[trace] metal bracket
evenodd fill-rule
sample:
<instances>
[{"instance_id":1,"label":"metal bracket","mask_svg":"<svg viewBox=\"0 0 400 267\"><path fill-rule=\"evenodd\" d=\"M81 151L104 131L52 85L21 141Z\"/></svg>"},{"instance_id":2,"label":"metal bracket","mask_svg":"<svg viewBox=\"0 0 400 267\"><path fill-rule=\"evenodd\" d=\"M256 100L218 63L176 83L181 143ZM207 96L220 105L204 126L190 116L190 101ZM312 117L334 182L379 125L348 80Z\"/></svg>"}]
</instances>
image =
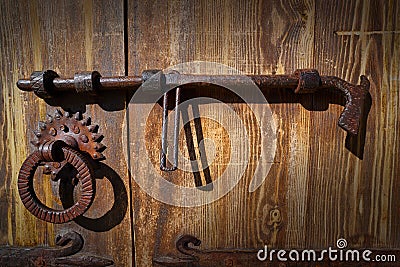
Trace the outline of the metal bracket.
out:
<instances>
[{"instance_id":1,"label":"metal bracket","mask_svg":"<svg viewBox=\"0 0 400 267\"><path fill-rule=\"evenodd\" d=\"M0 247L0 266L37 266L35 267L43 266L52 267L59 266L96 266L100 267L105 266L109 266L114 264L113 260L90 254L86 252L81 252L84 245L84 240L81 234L73 231L61 235L57 235L55 242L58 247L20 247L4 246Z\"/></svg>"},{"instance_id":2,"label":"metal bracket","mask_svg":"<svg viewBox=\"0 0 400 267\"><path fill-rule=\"evenodd\" d=\"M261 262L257 258L257 254L258 250L254 249L223 249L205 250L197 248L201 245L201 240L191 235L182 235L176 240L175 244L176 248L183 255L177 256L155 256L152 261L158 266L231 266L260 266Z\"/></svg>"}]
</instances>

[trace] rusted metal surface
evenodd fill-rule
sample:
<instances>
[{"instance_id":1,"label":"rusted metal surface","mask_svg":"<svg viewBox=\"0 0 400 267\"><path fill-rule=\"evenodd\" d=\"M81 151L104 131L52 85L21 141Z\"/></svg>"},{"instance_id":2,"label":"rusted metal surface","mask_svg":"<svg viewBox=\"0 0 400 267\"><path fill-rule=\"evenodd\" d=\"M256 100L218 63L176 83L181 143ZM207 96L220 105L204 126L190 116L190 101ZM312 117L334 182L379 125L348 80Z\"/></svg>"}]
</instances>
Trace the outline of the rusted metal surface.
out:
<instances>
[{"instance_id":1,"label":"rusted metal surface","mask_svg":"<svg viewBox=\"0 0 400 267\"><path fill-rule=\"evenodd\" d=\"M32 89L35 93L38 96L42 98L51 98L53 93L54 87L53 82L55 78L59 77L57 73L51 70L47 70L42 72L38 71L33 72L30 78L30 85Z\"/></svg>"},{"instance_id":2,"label":"rusted metal surface","mask_svg":"<svg viewBox=\"0 0 400 267\"><path fill-rule=\"evenodd\" d=\"M84 72L76 73L74 76L74 86L78 94L79 93L92 93L96 87L98 87L99 80L101 76L99 72L95 71L91 71L93 72Z\"/></svg>"},{"instance_id":3,"label":"rusted metal surface","mask_svg":"<svg viewBox=\"0 0 400 267\"><path fill-rule=\"evenodd\" d=\"M62 113L58 108L53 115L47 114L47 118L46 122L39 122L39 129L34 131L37 140L32 142L37 147L37 151L29 155L21 167L18 178L18 188L21 199L26 208L35 216L45 221L53 223L65 223L83 214L90 206L94 197L95 186L92 174L93 165L91 159L96 160L101 160L105 158L101 153L106 147L100 143L103 136L97 132L99 126L91 123L90 117L85 118L79 113L71 114L67 112ZM38 167L44 165L43 174L50 174L53 181L58 179L58 172L64 168L68 163L77 170L76 177L70 177L72 185L81 184L80 189L80 197L78 201L64 210L55 210L44 205L37 197L34 191L33 181L34 175ZM91 84L87 81L88 76L92 77L96 74L87 74L82 79L84 84Z\"/></svg>"},{"instance_id":4,"label":"rusted metal surface","mask_svg":"<svg viewBox=\"0 0 400 267\"><path fill-rule=\"evenodd\" d=\"M321 79L319 74L317 70L311 69L301 69L296 71L294 75L298 77L299 81L297 86L295 90L293 91L296 93L314 93L321 85Z\"/></svg>"},{"instance_id":5,"label":"rusted metal surface","mask_svg":"<svg viewBox=\"0 0 400 267\"><path fill-rule=\"evenodd\" d=\"M47 114L45 123L44 121L39 122L39 129L34 131L36 139L33 144L38 147L45 142L59 140L63 141L68 145L80 151L80 152L88 155L95 160L100 160L104 159L104 155L100 152L104 151L105 147L101 142L103 135L98 133L98 125L92 123L90 117L85 117L80 113L71 114L70 112L61 112L57 108L53 115Z\"/></svg>"},{"instance_id":6,"label":"rusted metal surface","mask_svg":"<svg viewBox=\"0 0 400 267\"><path fill-rule=\"evenodd\" d=\"M0 247L0 265L9 267L32 266L38 267L41 266L88 266L109 266L115 263L112 260L105 258L89 254L80 253L83 247L84 243L83 237L78 232L69 232L61 236L56 236L56 245L60 247L55 248L45 247L35 247L31 248L21 247Z\"/></svg>"},{"instance_id":7,"label":"rusted metal surface","mask_svg":"<svg viewBox=\"0 0 400 267\"><path fill-rule=\"evenodd\" d=\"M369 93L370 82L366 76L362 75L359 80L361 80L360 85L354 85L347 82L337 77L333 76L322 76L321 79L322 86L326 88L334 88L338 90L345 96L346 100L345 107L339 118L338 124L340 127L354 135L358 134L358 132L363 114L363 110Z\"/></svg>"},{"instance_id":8,"label":"rusted metal surface","mask_svg":"<svg viewBox=\"0 0 400 267\"><path fill-rule=\"evenodd\" d=\"M56 223L64 223L70 221L84 213L88 209L92 202L94 197L95 186L90 165L85 156L74 149L65 145L62 141L51 141L41 146L39 150L31 153L22 165L18 177L18 189L22 202L29 212L38 218L47 222ZM34 175L37 168L42 162L52 162L57 160L59 161L64 160L73 166L78 172L76 177L80 184L80 196L77 202L70 207L64 210L55 210L42 203L38 198L34 190L33 181Z\"/></svg>"},{"instance_id":9,"label":"rusted metal surface","mask_svg":"<svg viewBox=\"0 0 400 267\"><path fill-rule=\"evenodd\" d=\"M24 91L34 91L39 97L44 98L50 97L58 92L69 91L74 91L78 92L87 91L82 89L83 80L96 82L89 84L87 81L84 87L88 87L90 91L93 90L99 91L106 90L115 90L131 88L137 88L141 85L143 81L142 77L136 76L125 76L103 77L97 72L88 72L91 73L96 73L95 79L91 79L80 73L75 74L73 78L61 78L53 71L48 70L41 72L37 71L32 74L31 79L20 79L17 83L18 88Z\"/></svg>"},{"instance_id":10,"label":"rusted metal surface","mask_svg":"<svg viewBox=\"0 0 400 267\"><path fill-rule=\"evenodd\" d=\"M363 106L369 91L369 81L365 76L361 76L361 81L360 85L353 85L337 77L331 76L320 76L317 70L311 69L300 69L291 75L251 75L247 76L231 75L203 75L181 74L177 72L173 72L159 75L160 82L169 88L184 84L195 84L198 86L204 86L221 83L228 85L230 83L235 84L249 78L260 87L264 87L280 89L292 89L295 93L302 94L314 93L319 90L329 88L335 89L344 95L346 99L345 108L339 119L339 126L348 132L354 135L358 134ZM123 89L136 90L143 83L159 72L155 70L144 71L142 76L108 77L100 77L99 72L92 72L88 75L75 75L74 79L62 79L54 72L48 70L42 73L36 72L30 80L22 79L17 82L17 86L22 90L27 91L34 91L39 97L48 98L57 94L57 92L74 90L77 92L96 92L104 90L119 90Z\"/></svg>"},{"instance_id":11,"label":"rusted metal surface","mask_svg":"<svg viewBox=\"0 0 400 267\"><path fill-rule=\"evenodd\" d=\"M167 167L167 141L168 119L168 98L169 92L164 93L163 100L163 106L162 129L161 146L160 157L160 169L163 171L173 171L177 169L178 163L178 152L179 146L178 148L179 139L178 141L179 135L179 114L180 92L181 88L177 86L175 94L175 107L174 126L173 149L173 162L171 167Z\"/></svg>"}]
</instances>

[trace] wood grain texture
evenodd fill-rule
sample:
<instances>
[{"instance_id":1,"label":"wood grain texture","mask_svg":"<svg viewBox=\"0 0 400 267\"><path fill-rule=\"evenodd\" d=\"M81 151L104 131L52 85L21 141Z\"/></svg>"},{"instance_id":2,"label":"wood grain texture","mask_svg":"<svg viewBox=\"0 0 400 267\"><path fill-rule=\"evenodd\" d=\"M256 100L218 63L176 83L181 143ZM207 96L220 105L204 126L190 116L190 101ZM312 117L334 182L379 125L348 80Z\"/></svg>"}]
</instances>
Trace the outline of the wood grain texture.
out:
<instances>
[{"instance_id":1,"label":"wood grain texture","mask_svg":"<svg viewBox=\"0 0 400 267\"><path fill-rule=\"evenodd\" d=\"M395 222L398 221L398 197L396 193L399 166L398 161L400 155L398 134L399 116L399 65L397 61L399 50L399 35L395 33L399 26L400 21L397 16L399 9L399 1L388 1L384 3L377 1L354 1L339 3L333 6L317 6L330 14L331 19L324 23L319 24L315 31L325 42L316 43L315 48L318 58L325 59L325 64L321 64L321 72L336 75L357 83L360 74L366 74L373 83L370 90L373 102L367 124L364 158L362 161L342 148L342 144L331 145L331 151L324 151L320 145L312 147L311 159L319 168L310 169L310 174L317 179L308 183L313 193L309 200L309 208L315 212L324 214L324 219L318 218L317 222L319 235L309 236L308 244L341 236L347 236L359 245L399 247L398 230ZM315 131L313 135L312 144L322 144L322 132L329 139L338 139L343 133ZM324 207L316 205L316 196L321 194L323 198L331 197L333 201L324 203ZM321 114L313 114L312 121L316 125L325 122ZM318 177L332 177L327 188ZM322 223L323 220L335 222L335 224ZM336 19L339 15L346 20ZM330 161L336 163L333 169ZM320 13L316 19L322 19Z\"/></svg>"},{"instance_id":2,"label":"wood grain texture","mask_svg":"<svg viewBox=\"0 0 400 267\"><path fill-rule=\"evenodd\" d=\"M127 48L128 62L124 60L124 1L78 1L1 1L0 8L5 15L0 20L1 83L0 110L0 154L0 243L17 246L54 245L54 237L58 232L76 230L85 237L85 251L115 259L116 266L151 266L154 255L175 254L174 242L179 234L191 234L202 240L202 248L256 248L267 244L274 247L323 248L334 245L338 238L345 237L352 247L385 248L399 248L399 196L396 190L400 185L398 177L399 165L400 39L400 2L392 0L317 1L313 0L289 1L128 1ZM226 196L209 205L193 208L175 207L161 203L147 195L129 178L125 160L122 156L123 146L130 152L131 177L151 177L151 171L143 167L145 153L149 155L154 168L158 169L161 127L161 108L156 104L145 125L135 124L134 116L149 104L138 104L129 108L129 119L124 121L125 95L103 94L95 104L85 99L67 97L60 102L47 104L32 94L20 92L15 86L16 79L28 76L33 70L54 69L63 76L72 76L75 71L95 69L106 75L125 75L125 62L130 75L138 75L144 69L165 68L175 64L196 60L219 62L249 74L290 73L298 68L311 67L326 75L335 75L357 84L360 73L370 78L372 103L367 123L363 160L358 158L345 147L346 133L336 126L342 107L332 103L331 95L296 96L283 92L263 91L269 101L277 129L277 149L273 165L262 186L253 193L247 192L260 155L260 131L249 107L227 91L199 90L193 94L212 97L224 102L238 114L248 133L250 161L239 184ZM55 106L87 112L105 135L106 157L103 179L97 179L97 199L84 219L57 227L40 221L27 212L20 201L16 187L17 174L22 162L34 148L30 143L37 121L54 110ZM217 152L208 172L201 172L198 176L182 171L161 175L177 184L194 187L196 178L203 184L210 178L214 181L223 173L233 153L244 156L246 143L242 139L232 140L218 121L203 119L191 121L180 133L180 148L183 156L199 158L204 152L199 142L202 137L212 139ZM37 174L37 188L40 197L46 204L60 207L56 186L46 182L46 177ZM219 103L202 106L202 111L219 114L220 120L233 127L238 124ZM127 125L128 144L123 142L122 123ZM145 144L146 152L135 149L138 142ZM256 104L257 111L265 112L265 105ZM133 248L131 234L132 221L135 232ZM146 138L137 138L144 127ZM280 215L279 221L274 215L277 210ZM134 218L130 218L130 207L134 213ZM133 201L128 200L131 188ZM283 99L294 103L279 103Z\"/></svg>"},{"instance_id":3,"label":"wood grain texture","mask_svg":"<svg viewBox=\"0 0 400 267\"><path fill-rule=\"evenodd\" d=\"M250 74L290 73L299 68L315 68L325 75L334 75L357 84L360 74L366 74L371 81L372 106L368 118L363 159L358 158L345 147L346 133L336 126L342 107L336 104L341 98L323 94L301 97L284 95L290 103L270 104L277 126L278 146L273 166L261 187L252 194L247 191L258 156L258 131L250 112L243 103L237 103L222 93L209 93L214 97L224 101L239 111L249 133L251 160L239 184L225 197L211 204L195 208L180 208L163 204L151 198L135 184L133 205L134 213L136 261L138 266L148 266L153 256L174 253L173 244L178 234L187 233L202 239L202 248L231 247L259 247L266 243L275 247L320 248L334 245L338 238L345 237L352 247L399 247L398 183L399 159L399 50L399 1L393 1L284 1L150 1L132 1L128 3L129 55L129 75L139 74L144 69L165 68L178 63L199 60L218 62ZM139 125L129 124L131 140L147 143L147 150L140 153L148 153L157 167L161 128L161 109L156 106L148 119L146 140L136 140ZM222 151L229 151L229 142L242 143L216 134L221 125L205 122L201 126L204 136L212 136ZM193 187L193 176L179 171L171 174L163 174L166 179ZM137 150L132 150L131 158L140 162L133 165L133 175L147 176L149 171L140 167L142 158ZM214 180L223 170L227 162L223 157L212 163L210 170ZM269 212L278 209L283 220L275 224ZM228 116L221 107L210 105L209 110ZM181 133L180 140L181 150L187 149L186 137ZM281 93L266 93L268 100L279 98ZM192 123L191 131L195 136L196 130Z\"/></svg>"},{"instance_id":4,"label":"wood grain texture","mask_svg":"<svg viewBox=\"0 0 400 267\"><path fill-rule=\"evenodd\" d=\"M103 75L124 75L124 42L123 1L76 1L2 1L0 5L3 14L0 27L1 57L1 132L0 189L1 243L15 246L54 245L55 234L73 230L78 231L85 238L85 246L83 250L114 259L116 266L128 266L132 264L132 244L130 231L131 223L129 211L127 208L129 183L125 161L116 153L121 147L121 137L124 114L125 95L112 98L108 95L101 96L97 106L84 99L68 96L46 103L31 93L23 93L16 88L15 83L19 78L28 77L33 70L53 69L64 77L72 77L76 71L97 70ZM98 177L95 201L85 217L76 222L60 225L54 225L40 221L27 212L20 200L17 189L17 174L24 159L35 148L29 142L34 139L32 131L37 128L37 121L45 119L46 112L53 113L57 105L74 112L81 111L92 117L92 122L99 124L100 132L106 134L103 143L110 149L104 152L107 159L104 163L108 165ZM49 178L38 173L35 182L41 200L48 205L60 209L62 204L58 198L58 184L51 184ZM113 207L115 202L121 206ZM115 133L114 137L106 133Z\"/></svg>"}]
</instances>

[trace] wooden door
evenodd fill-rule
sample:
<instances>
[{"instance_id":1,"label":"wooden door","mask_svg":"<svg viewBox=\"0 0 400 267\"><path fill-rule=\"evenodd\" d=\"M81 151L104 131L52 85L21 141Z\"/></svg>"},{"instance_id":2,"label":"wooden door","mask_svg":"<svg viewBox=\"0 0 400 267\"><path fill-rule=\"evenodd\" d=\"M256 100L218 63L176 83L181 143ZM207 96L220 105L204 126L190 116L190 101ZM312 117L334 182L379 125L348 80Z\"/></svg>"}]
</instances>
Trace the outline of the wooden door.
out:
<instances>
[{"instance_id":1,"label":"wooden door","mask_svg":"<svg viewBox=\"0 0 400 267\"><path fill-rule=\"evenodd\" d=\"M155 201L134 185L136 262L143 267L156 255L181 255L174 247L174 242L181 234L190 234L201 240L201 249L230 248L259 248L266 244L273 247L290 248L324 248L334 245L339 238L346 238L352 247L395 248L399 247L397 190L399 163L399 148L397 128L399 124L399 65L397 61L399 50L399 3L394 1L217 1L210 3L206 1L189 3L184 1L138 3L128 6L128 26L134 30L129 33L129 74L138 74L142 68L160 68L179 63L199 60L222 63L249 74L291 73L298 68L317 68L321 74L337 76L357 84L361 74L367 75L371 81L372 104L367 121L365 137L354 141L335 125L342 108L331 96L319 95L301 97L289 96L288 103L270 104L277 127L277 150L272 167L262 186L251 194L247 190L259 156L257 130L254 119L245 104L231 103L245 121L252 143L250 148L251 160L239 184L228 194L216 202L196 208L174 207ZM216 137L213 133L220 130L221 124L202 121L202 136L214 136L216 144L229 150L229 138ZM164 174L165 178L194 187L193 173L178 172L174 174ZM230 159L217 158L210 166L212 180L217 179ZM158 151L160 142L158 134L150 137L148 149ZM160 129L160 108L148 119ZM357 142L365 142L363 154L354 149ZM145 175L147 170L136 168L132 175ZM224 109L217 106L207 107L224 115ZM214 97L230 102L230 98L214 93ZM278 93L266 96L269 101L279 97ZM185 134L181 133L181 145L186 146ZM196 136L196 125L192 123L192 133ZM147 34L150 26L154 34ZM216 260L213 264L223 264Z\"/></svg>"},{"instance_id":2,"label":"wooden door","mask_svg":"<svg viewBox=\"0 0 400 267\"><path fill-rule=\"evenodd\" d=\"M81 253L113 260L115 266L152 266L154 260L183 257L174 244L181 235L191 235L201 240L201 250L230 249L259 249L266 245L273 248L323 249L335 245L338 238L345 238L350 248L388 249L394 251L400 247L398 206L399 139L400 21L400 3L396 1L315 1L311 0L289 1L41 1L1 1L0 8L3 14L0 25L1 69L1 121L0 201L0 244L12 246L54 246L55 235L73 230L80 233L86 242ZM103 75L140 75L144 69L161 69L192 61L217 62L247 74L291 73L300 68L315 68L323 75L335 75L357 85L362 74L369 78L372 104L362 134L356 138L349 136L336 125L342 108L340 96L327 93L299 96L283 91L262 91L270 105L254 104L259 113L271 111L276 130L276 150L272 165L261 186L255 192L249 192L249 186L260 158L260 131L253 113L246 104L225 91L196 89L195 95L219 99L237 113L248 134L248 147L243 146L243 140L233 140L220 122L209 119L193 120L182 129L179 136L180 151L187 158L193 157L202 165L200 141L205 138L213 141L217 151L206 172L195 173L180 170L170 173L158 172L162 109L159 104L149 103L130 104L131 94L107 94L96 99L72 98L47 103L30 93L22 92L15 87L15 82L35 70L54 69L63 77L71 77L78 70L97 70ZM54 225L40 221L26 211L19 198L16 184L19 169L26 156L35 149L30 143L38 120L44 119L47 112L54 112L56 107L84 112L90 116L104 135L106 171L102 179L96 179L97 189L95 201L85 217L66 224ZM233 153L249 155L249 161L238 184L219 200L197 207L183 207L166 204L145 193L136 182L138 177L151 177L143 152L149 157L156 173L177 184L195 188L197 176L202 184L217 180L225 170ZM57 186L38 174L37 181L41 198L47 203L58 206ZM201 107L203 111L217 115L231 128L236 124L222 104L209 104ZM205 266L235 266L235 258L228 253ZM135 117L141 109L152 108L145 124L136 124ZM232 151L232 143L239 145ZM128 151L128 160L122 155Z\"/></svg>"},{"instance_id":3,"label":"wooden door","mask_svg":"<svg viewBox=\"0 0 400 267\"><path fill-rule=\"evenodd\" d=\"M85 241L82 253L113 260L116 266L128 266L132 264L133 252L129 206L129 178L126 166L117 153L121 148L121 136L117 135L104 138L103 143L111 149L103 153L108 157L100 178L96 180L97 193L91 210L78 222L56 225L44 222L31 215L22 204L18 194L17 185L18 171L27 155L36 149L30 142L35 140L33 130L38 129L38 121L46 119L46 113L53 115L56 108L60 107L73 112L80 112L92 117L93 123L99 124L99 132L120 133L123 124L125 101L125 95L107 95L95 105L86 100L72 97L63 102L47 103L33 94L22 92L14 85L19 78L28 77L32 71L50 69L54 70L64 77L71 76L77 71L96 69L104 75L125 75L124 36L124 1L67 1L2 1L0 8L2 13L1 32L2 135L1 186L1 241L3 245L31 247L47 245L55 247L55 237L72 231L80 233ZM49 206L60 208L61 203L58 197L58 183L50 183L48 175L42 176L39 170L35 181L40 200Z\"/></svg>"}]
</instances>

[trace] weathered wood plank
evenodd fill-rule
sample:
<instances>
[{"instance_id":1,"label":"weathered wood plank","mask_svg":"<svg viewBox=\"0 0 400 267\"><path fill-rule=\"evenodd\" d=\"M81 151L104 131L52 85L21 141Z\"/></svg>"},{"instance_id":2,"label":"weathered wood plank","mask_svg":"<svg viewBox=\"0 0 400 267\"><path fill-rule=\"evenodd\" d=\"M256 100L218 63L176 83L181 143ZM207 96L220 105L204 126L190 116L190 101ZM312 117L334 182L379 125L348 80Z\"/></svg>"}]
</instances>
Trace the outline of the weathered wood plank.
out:
<instances>
[{"instance_id":1,"label":"weathered wood plank","mask_svg":"<svg viewBox=\"0 0 400 267\"><path fill-rule=\"evenodd\" d=\"M130 65L134 66L134 72L146 67L160 68L177 63L195 60L204 60L222 63L247 73L265 73L290 71L308 64L308 57L303 54L303 61L297 66L286 67L288 61L297 59L297 55L284 51L297 40L285 36L285 32L290 26L289 22L296 26L298 18L288 22L284 16L276 15L283 10L279 3L237 2L222 1L211 4L205 2L189 4L180 3L137 3L129 14L136 14L130 20L137 34L131 37L132 46ZM148 251L155 247L155 253L171 253L171 241L180 233L192 233L203 240L203 247L247 247L258 246L263 243L284 244L284 237L280 233L280 226L274 224L269 214L276 207L281 211L282 216L286 217L286 189L288 177L289 151L290 137L296 137L296 133L286 130L300 119L307 125L309 113L299 105L273 105L272 109L278 126L278 149L274 164L262 187L253 193L248 193L248 187L259 156L258 144L258 131L252 114L245 104L233 103L232 107L239 111L240 117L244 121L252 143L250 147L251 160L243 178L235 188L228 195L214 203L201 207L189 209L166 206L156 202L138 190L135 194L135 229L137 264L145 266L151 259L152 253ZM222 174L230 158L214 161L210 168L212 179L216 179ZM304 34L304 44L298 46L305 51L312 51L313 40L309 41L306 33L312 32L312 28L304 33L301 25L291 30L297 36ZM154 134L150 136L148 151L154 151L154 161L158 162L159 137ZM192 174L179 172L168 176L176 183L193 180ZM160 132L160 109L148 119L153 125L149 132ZM220 125L202 122L202 129L205 137L217 131ZM216 146L223 147L222 151L229 151L229 143L239 141L219 136ZM211 96L229 103L233 100L231 96L224 93L211 93ZM155 36L142 34L149 23L157 27ZM208 109L218 114L228 114L221 107L212 105ZM155 51L146 50L147 46L152 43L154 38L158 38ZM302 143L297 144L293 141L294 150L306 151ZM134 173L141 176L148 173L142 169L135 169ZM304 155L299 153L293 162L303 161ZM158 21L147 21L151 18L155 20L148 12L157 14ZM181 143L185 149L186 140L182 137ZM281 51L280 48L285 40L288 42ZM232 119L227 115L229 123L234 124ZM298 164L298 169L304 173L304 169ZM267 13L269 9L274 10L272 14ZM311 4L310 12L315 12ZM192 133L196 132L192 124ZM259 110L266 108L260 105ZM290 117L296 113L296 118Z\"/></svg>"},{"instance_id":2,"label":"weathered wood plank","mask_svg":"<svg viewBox=\"0 0 400 267\"><path fill-rule=\"evenodd\" d=\"M257 247L266 244L285 247L325 247L334 243L338 237L346 237L352 246L398 247L398 225L400 220L397 213L399 198L395 191L399 185L396 174L399 170L399 62L399 2L361 1L354 0L331 3L308 1L236 1L194 2L128 2L129 74L138 74L145 68L164 68L173 64L195 60L216 61L251 74L292 72L296 68L315 67L323 74L335 75L357 83L359 74L367 74L371 81L372 105L367 125L364 158L360 160L344 146L345 133L334 125L342 108L331 104L327 112L318 112L329 103L327 94L313 97L284 96L312 110L308 110L296 103L271 105L277 126L278 148L273 166L262 187L252 194L247 191L259 155L259 131L252 114L244 103L238 103L226 92L204 91L200 93L225 101L238 112L249 134L251 160L241 182L227 196L209 205L190 209L164 205L152 199L135 185L134 190L135 234L137 266L149 266L153 255L174 252L173 242L179 233L190 233L203 240L203 248L224 247ZM68 77L78 69L97 69L103 74L124 75L122 2L67 1L56 4L50 1L31 1L27 4L20 2L2 2L1 9L11 16L2 18L1 28L2 101L0 150L2 154L0 173L7 178L0 181L1 208L0 234L2 244L20 245L53 244L53 235L61 229L77 229L87 238L88 250L112 256L119 266L129 264L132 256L129 211L118 226L106 231L107 222L87 219L79 221L83 228L72 223L60 227L40 222L27 213L19 200L15 185L20 164L32 148L29 144L36 121L52 110L31 94L20 93L14 86L14 81L36 69L51 68ZM230 140L219 124L203 118L200 125L193 122L180 134L180 146L184 156L189 157L188 146L193 142L195 153L199 153L200 127L203 137L214 139L217 149L216 157L209 169L209 176L214 179L223 173L232 153L229 142L240 143L239 152L244 152L242 141ZM124 114L117 102L124 104L124 98L108 95L102 99L100 106L86 106L86 102L78 99L73 105L67 100L61 106L86 110L100 126L101 132L120 133ZM145 143L154 167L158 168L161 108L156 106L146 124L146 139L136 139L140 127L127 120L130 141ZM115 150L122 147L122 137L109 139L105 138L107 163L118 175L109 174L117 180L122 179L124 189L129 190L125 161ZM113 192L108 179L99 179L98 197L88 217L99 218L109 209L118 218L118 209L112 209ZM194 186L194 175L181 171L164 177L178 184ZM141 168L142 156L133 149L132 160L138 160L133 167L133 176L149 176L151 171ZM231 125L235 125L233 120L220 105L208 105L205 111L218 114ZM40 194L48 205L56 203L51 185L46 183ZM276 207L280 212L283 222L274 225L271 215ZM143 106L137 105L129 111L131 119ZM267 99L280 99L281 94L266 93ZM123 244L123 251L115 244Z\"/></svg>"},{"instance_id":3,"label":"weathered wood plank","mask_svg":"<svg viewBox=\"0 0 400 267\"><path fill-rule=\"evenodd\" d=\"M395 17L399 10L399 1L344 1L330 6L321 4L316 7L323 12L317 14L317 19L321 21L315 32L324 41L316 42L315 51L318 55L315 60L322 59L326 64L319 63L324 73L336 75L357 83L360 74L366 74L371 80L372 105L367 124L364 157L362 161L343 148L342 144L332 142L330 146L331 150L324 149L322 138L326 136L328 140L340 139L343 134L320 129L313 133L310 159L318 168L310 168L310 173L316 180L308 182L312 193L309 197L309 212L322 215L314 218L317 228L316 234L308 236L307 244L313 244L321 240L329 240L343 236L353 240L355 244L362 246L389 246L398 247L398 232L392 223L398 216L395 211L398 206L395 184L397 180L399 150L398 130L399 116L398 106L399 88L398 79L399 75L398 52L398 33L394 33L399 27L399 19ZM316 113L311 117L315 125L320 125L326 121L321 114ZM317 204L317 199L325 199L323 206ZM337 115L341 107L331 107ZM311 224L307 226L307 232L316 227ZM336 162L334 169L331 162ZM327 202L328 196L333 201ZM330 15L324 19L325 13Z\"/></svg>"},{"instance_id":4,"label":"weathered wood plank","mask_svg":"<svg viewBox=\"0 0 400 267\"><path fill-rule=\"evenodd\" d=\"M132 264L132 244L130 230L131 221L127 202L129 201L129 181L125 162L118 153L122 146L121 137L124 115L125 95L115 96L105 95L100 98L98 105L86 100L69 96L46 104L43 100L38 99L34 94L20 92L15 86L15 82L20 78L29 76L33 70L52 69L64 77L72 77L76 71L97 70L104 75L124 75L124 40L123 1L78 1L2 1L1 8L5 15L1 17L1 49L2 113L1 172L2 176L0 197L2 205L1 215L2 221L0 243L18 246L47 244L54 245L55 235L61 231L77 230L85 239L85 250L114 259L117 266L128 266ZM32 130L37 128L36 122L45 118L46 112L54 112L56 106L73 111L82 111L92 118L93 122L99 124L99 131L105 135L103 143L109 148L104 152L107 160L103 162L109 166L101 173L107 177L97 180L96 198L93 205L85 216L78 221L56 226L38 220L27 212L20 201L16 186L17 175L23 160L34 148L29 142L33 139ZM57 197L59 185L52 185L46 177L37 174L38 183L43 182L43 186L38 186L39 196L48 205L59 208L61 203ZM116 206L112 205L118 199Z\"/></svg>"},{"instance_id":5,"label":"weathered wood plank","mask_svg":"<svg viewBox=\"0 0 400 267\"><path fill-rule=\"evenodd\" d=\"M201 60L223 63L249 74L290 73L298 68L311 67L320 70L321 74L338 76L357 84L359 74L367 74L371 81L371 92L373 103L368 119L363 160L357 157L345 147L346 133L336 126L342 107L331 103L340 102L340 97L324 94L300 97L290 96L288 100L301 103L271 104L277 127L278 146L273 166L263 185L254 194L247 191L258 155L257 128L245 104L232 102L226 95L215 92L209 95L227 102L242 113L241 117L250 133L252 159L239 185L222 199L206 206L194 208L182 208L165 205L151 198L135 185L134 195L136 258L138 266L149 265L153 255L173 253L173 242L180 233L192 234L201 239L203 248L224 247L258 247L264 244L286 247L320 248L335 244L337 238L346 237L352 246L397 247L399 218L395 211L399 206L396 194L399 151L398 129L399 121L399 66L398 61L399 35L398 2L356 1L198 1L194 2L130 1L128 5L129 53L129 73L134 75L147 68L163 68L182 62ZM157 105L148 119L146 140L137 140L139 128L133 122L128 128L133 142L146 142L147 151L156 169L158 168L161 125L161 108ZM218 140L217 133L220 125L203 120L201 125L203 136L212 137L223 152L229 151L229 139L221 132ZM180 171L163 177L175 183L194 187L193 175ZM210 167L211 177L216 178L224 169L228 159L220 157ZM270 213L275 207L281 212L282 222L274 227ZM145 176L151 174L138 163L132 167L134 175ZM180 133L181 152L188 156L185 133ZM209 105L208 110L228 116L221 107ZM133 148L131 158L141 162L141 157ZM267 92L267 100L281 97ZM196 127L192 124L190 128L196 141Z\"/></svg>"},{"instance_id":6,"label":"weathered wood plank","mask_svg":"<svg viewBox=\"0 0 400 267\"><path fill-rule=\"evenodd\" d=\"M37 105L28 106L27 102L35 103L34 97L29 95L25 96L15 87L15 81L22 75L30 73L28 69L42 64L37 55L38 51L37 46L40 39L34 34L37 29L37 20L31 19L30 11L35 9L35 5L26 5L21 2L3 1L0 9L8 16L2 16L1 31L1 56L2 106L1 110L2 124L2 152L1 171L3 179L1 179L2 219L3 224L1 238L2 244L10 244L31 245L37 243L43 243L47 231L51 235L54 231L52 225L48 226L44 223L38 222L24 208L20 201L16 187L18 171L29 150L29 141L26 137L28 133L26 125L26 117L31 112L38 112ZM31 52L26 54L24 47L31 47ZM30 231L24 231L25 226ZM27 16L19 16L24 13Z\"/></svg>"}]
</instances>

